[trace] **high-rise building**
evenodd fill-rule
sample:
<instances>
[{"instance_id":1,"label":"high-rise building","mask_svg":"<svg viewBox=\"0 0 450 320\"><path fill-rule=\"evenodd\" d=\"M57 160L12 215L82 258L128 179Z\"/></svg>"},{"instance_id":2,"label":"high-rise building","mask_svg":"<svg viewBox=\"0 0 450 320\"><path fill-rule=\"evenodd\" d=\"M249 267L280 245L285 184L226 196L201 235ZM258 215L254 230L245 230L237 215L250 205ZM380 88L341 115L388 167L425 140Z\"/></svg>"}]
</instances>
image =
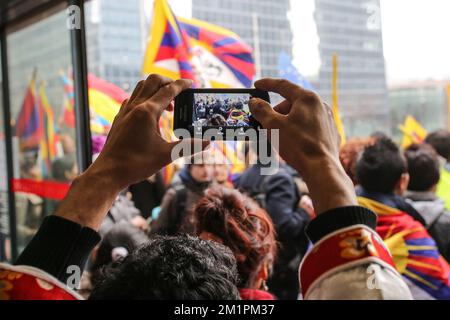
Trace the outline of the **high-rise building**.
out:
<instances>
[{"instance_id":1,"label":"high-rise building","mask_svg":"<svg viewBox=\"0 0 450 320\"><path fill-rule=\"evenodd\" d=\"M380 4L380 0L315 0L315 19L320 42L319 49L321 64L318 80L319 85L318 91L326 100L331 101L332 68L332 54L337 53L339 64L339 104L346 131L349 136L358 136L367 135L375 131L383 131L390 134L391 129L387 90L382 38Z\"/></svg>"},{"instance_id":2,"label":"high-rise building","mask_svg":"<svg viewBox=\"0 0 450 320\"><path fill-rule=\"evenodd\" d=\"M90 72L119 86L126 90L132 89L140 77L144 51L142 38L148 31L145 23L143 1L139 0L93 0L86 2L85 6L86 12L86 27L87 51L89 72ZM149 6L152 3L147 2Z\"/></svg>"},{"instance_id":3,"label":"high-rise building","mask_svg":"<svg viewBox=\"0 0 450 320\"><path fill-rule=\"evenodd\" d=\"M194 0L192 2L193 17L205 21L218 25L231 30L236 33L249 45L254 49L254 56L257 67L258 77L279 76L278 65L279 57L281 52L292 53L292 41L293 37L289 20L287 15L290 9L290 0L279 0L277 1L269 0Z\"/></svg>"}]
</instances>

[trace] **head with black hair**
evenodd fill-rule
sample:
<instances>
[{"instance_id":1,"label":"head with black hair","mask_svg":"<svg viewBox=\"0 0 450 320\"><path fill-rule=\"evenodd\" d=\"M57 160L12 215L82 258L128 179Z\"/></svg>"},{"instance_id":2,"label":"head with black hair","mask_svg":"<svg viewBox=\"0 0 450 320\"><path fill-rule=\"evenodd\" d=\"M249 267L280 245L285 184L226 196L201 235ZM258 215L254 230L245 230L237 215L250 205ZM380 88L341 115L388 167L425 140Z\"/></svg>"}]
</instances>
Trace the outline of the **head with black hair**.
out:
<instances>
[{"instance_id":1,"label":"head with black hair","mask_svg":"<svg viewBox=\"0 0 450 320\"><path fill-rule=\"evenodd\" d=\"M148 241L149 239L146 233L133 225L129 221L121 220L114 225L103 237L93 257L92 265L90 269L91 273L91 281L92 285L96 285L103 277L103 273L102 268L110 263L125 257L129 254Z\"/></svg>"},{"instance_id":2,"label":"head with black hair","mask_svg":"<svg viewBox=\"0 0 450 320\"><path fill-rule=\"evenodd\" d=\"M57 181L65 182L69 182L73 181L76 177L78 172L78 169L75 156L73 155L66 155L62 157L55 160L52 164L52 174L53 178Z\"/></svg>"},{"instance_id":3,"label":"head with black hair","mask_svg":"<svg viewBox=\"0 0 450 320\"><path fill-rule=\"evenodd\" d=\"M357 180L366 191L388 194L394 193L399 186L402 189L406 189L408 181L407 168L406 160L395 143L391 140L387 138L380 138L373 145L367 146L359 159L356 166L356 172Z\"/></svg>"},{"instance_id":4,"label":"head with black hair","mask_svg":"<svg viewBox=\"0 0 450 320\"><path fill-rule=\"evenodd\" d=\"M429 144L413 144L405 150L404 154L407 160L410 179L408 190L420 192L430 191L438 184L440 177L440 166L438 156L435 150Z\"/></svg>"},{"instance_id":5,"label":"head with black hair","mask_svg":"<svg viewBox=\"0 0 450 320\"><path fill-rule=\"evenodd\" d=\"M389 136L385 133L381 131L376 131L372 133L369 138L376 140L383 139L389 139Z\"/></svg>"},{"instance_id":6,"label":"head with black hair","mask_svg":"<svg viewBox=\"0 0 450 320\"><path fill-rule=\"evenodd\" d=\"M439 130L431 133L426 137L425 142L433 147L439 155L447 160L447 161L450 160L450 133L446 130Z\"/></svg>"},{"instance_id":7,"label":"head with black hair","mask_svg":"<svg viewBox=\"0 0 450 320\"><path fill-rule=\"evenodd\" d=\"M178 300L235 300L240 298L237 287L238 277L236 261L232 252L227 247L211 241L207 241L186 235L177 236L157 236L122 260L115 263L104 269L104 277L93 289L90 299L96 300L103 299L138 299L161 300L165 299Z\"/></svg>"}]
</instances>

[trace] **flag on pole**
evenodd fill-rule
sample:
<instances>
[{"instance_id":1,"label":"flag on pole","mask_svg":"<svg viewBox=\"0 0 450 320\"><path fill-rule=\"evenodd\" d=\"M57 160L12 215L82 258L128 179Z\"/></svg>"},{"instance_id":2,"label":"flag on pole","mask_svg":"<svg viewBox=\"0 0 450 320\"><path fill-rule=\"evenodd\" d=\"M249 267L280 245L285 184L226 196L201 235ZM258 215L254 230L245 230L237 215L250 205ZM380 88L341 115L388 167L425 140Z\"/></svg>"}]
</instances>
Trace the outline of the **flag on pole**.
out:
<instances>
[{"instance_id":1,"label":"flag on pole","mask_svg":"<svg viewBox=\"0 0 450 320\"><path fill-rule=\"evenodd\" d=\"M228 30L199 20L178 18L174 15L166 0L155 0L151 28L142 70L144 74L156 73L174 79L185 78L193 80L196 87L211 87L215 88L224 87L251 87L255 72L255 68L252 53L252 49L241 40L238 35Z\"/></svg>"},{"instance_id":2,"label":"flag on pole","mask_svg":"<svg viewBox=\"0 0 450 320\"><path fill-rule=\"evenodd\" d=\"M68 128L75 128L75 119L74 104L75 106L74 97L74 90L73 83L72 79L67 76L64 71L60 70L60 76L64 86L63 110L59 119L59 123L60 127L65 124Z\"/></svg>"},{"instance_id":3,"label":"flag on pole","mask_svg":"<svg viewBox=\"0 0 450 320\"><path fill-rule=\"evenodd\" d=\"M106 135L108 132L113 121L119 110L121 105L129 96L123 89L113 84L91 74L88 74L88 88L90 115L91 118L90 125L92 133L97 134ZM63 114L61 122L70 128L75 128L74 95L74 89L72 79L61 73L61 77L64 84L64 90L65 94L64 99Z\"/></svg>"},{"instance_id":4,"label":"flag on pole","mask_svg":"<svg viewBox=\"0 0 450 320\"><path fill-rule=\"evenodd\" d=\"M43 128L43 134L40 146L40 153L43 164L43 177L49 177L51 170L51 165L52 161L56 158L57 154L55 127L54 113L49 103L46 93L45 85L42 81L39 91L40 109L42 114Z\"/></svg>"},{"instance_id":5,"label":"flag on pole","mask_svg":"<svg viewBox=\"0 0 450 320\"><path fill-rule=\"evenodd\" d=\"M291 57L285 52L282 52L279 57L279 61L278 65L280 78L283 78L289 81L298 85L307 90L315 91L314 87L310 84L308 80L302 75L300 73L294 65L293 65Z\"/></svg>"},{"instance_id":6,"label":"flag on pole","mask_svg":"<svg viewBox=\"0 0 450 320\"><path fill-rule=\"evenodd\" d=\"M332 78L332 110L335 123L339 134L341 139L341 145L346 144L346 136L345 131L342 120L340 115L338 101L338 61L337 54L333 54L332 63L333 67Z\"/></svg>"},{"instance_id":7,"label":"flag on pole","mask_svg":"<svg viewBox=\"0 0 450 320\"><path fill-rule=\"evenodd\" d=\"M36 97L36 77L37 71L34 69L31 79L27 88L22 106L15 124L15 135L19 137L20 147L21 151L26 150L38 149L43 135L43 127L42 120L39 108L39 103Z\"/></svg>"},{"instance_id":8,"label":"flag on pole","mask_svg":"<svg viewBox=\"0 0 450 320\"><path fill-rule=\"evenodd\" d=\"M427 135L427 131L413 116L409 115L406 119L404 124L399 126L399 130L403 132L403 137L402 148L407 149L411 144L418 143L423 143Z\"/></svg>"},{"instance_id":9,"label":"flag on pole","mask_svg":"<svg viewBox=\"0 0 450 320\"><path fill-rule=\"evenodd\" d=\"M122 103L129 97L127 93L119 87L113 84L91 74L88 75L89 97L89 103L91 118L91 131L96 134L102 134L107 135L115 117L119 111Z\"/></svg>"}]
</instances>

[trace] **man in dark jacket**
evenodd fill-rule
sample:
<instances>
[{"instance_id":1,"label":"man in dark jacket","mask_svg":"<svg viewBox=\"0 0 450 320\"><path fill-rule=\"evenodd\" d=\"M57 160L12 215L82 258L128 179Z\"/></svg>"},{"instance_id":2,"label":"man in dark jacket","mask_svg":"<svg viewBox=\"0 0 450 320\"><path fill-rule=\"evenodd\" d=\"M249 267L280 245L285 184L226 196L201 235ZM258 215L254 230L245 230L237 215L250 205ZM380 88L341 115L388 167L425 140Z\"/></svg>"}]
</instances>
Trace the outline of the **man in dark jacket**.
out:
<instances>
[{"instance_id":1,"label":"man in dark jacket","mask_svg":"<svg viewBox=\"0 0 450 320\"><path fill-rule=\"evenodd\" d=\"M136 208L140 211L142 216L147 219L151 216L152 210L160 205L166 190L161 172L158 173L145 180L134 185L130 186L129 190L132 195L132 199L135 204Z\"/></svg>"},{"instance_id":2,"label":"man in dark jacket","mask_svg":"<svg viewBox=\"0 0 450 320\"><path fill-rule=\"evenodd\" d=\"M166 193L161 204L161 210L158 218L152 228L152 233L170 235L174 235L178 233L182 233L195 234L195 222L193 219L193 208L210 184L212 179L213 169L210 164L188 164L179 174L179 181L172 186Z\"/></svg>"},{"instance_id":3,"label":"man in dark jacket","mask_svg":"<svg viewBox=\"0 0 450 320\"><path fill-rule=\"evenodd\" d=\"M261 164L255 164L246 171L240 178L238 187L242 191L250 195L265 208L271 217L276 228L280 248L276 262L274 266L273 274L268 284L270 291L280 299L297 299L299 291L298 280L298 269L300 262L308 247L308 241L304 231L310 219L308 213L298 207L300 196L294 180L294 170L284 164L280 164L280 170L273 175L265 176L261 175L261 171L263 167Z\"/></svg>"},{"instance_id":4,"label":"man in dark jacket","mask_svg":"<svg viewBox=\"0 0 450 320\"><path fill-rule=\"evenodd\" d=\"M405 156L407 160L410 178L408 190L405 195L413 206L425 219L427 230L436 242L440 252L445 259L450 262L450 212L446 210L444 201L436 196L436 188L440 178L440 165L438 156L432 147L426 144L421 145L411 145L405 152Z\"/></svg>"}]
</instances>

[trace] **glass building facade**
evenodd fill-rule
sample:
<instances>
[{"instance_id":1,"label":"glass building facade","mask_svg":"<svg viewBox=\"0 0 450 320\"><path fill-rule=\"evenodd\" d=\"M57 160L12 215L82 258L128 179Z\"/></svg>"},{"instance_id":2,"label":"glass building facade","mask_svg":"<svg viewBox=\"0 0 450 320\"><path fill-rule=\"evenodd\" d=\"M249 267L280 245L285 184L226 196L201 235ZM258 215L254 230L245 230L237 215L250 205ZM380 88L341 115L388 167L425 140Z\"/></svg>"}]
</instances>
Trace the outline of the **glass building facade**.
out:
<instances>
[{"instance_id":1,"label":"glass building facade","mask_svg":"<svg viewBox=\"0 0 450 320\"><path fill-rule=\"evenodd\" d=\"M236 33L249 45L254 49L254 56L257 66L261 66L256 77L276 77L279 75L278 66L279 57L281 52L292 54L292 46L293 36L288 15L290 8L290 0L280 0L276 1L268 0L249 0L245 1L237 0L192 0L192 9L193 17L202 20L212 23L231 30Z\"/></svg>"},{"instance_id":2,"label":"glass building facade","mask_svg":"<svg viewBox=\"0 0 450 320\"><path fill-rule=\"evenodd\" d=\"M383 48L381 24L380 4L379 0L315 0L315 18L319 39L319 49L321 64L318 80L318 91L327 101L331 101L332 75L332 56L336 52L339 62L339 104L345 127L348 136L365 136L375 131L383 131L390 134L391 127Z\"/></svg>"},{"instance_id":3,"label":"glass building facade","mask_svg":"<svg viewBox=\"0 0 450 320\"><path fill-rule=\"evenodd\" d=\"M143 5L152 6L151 1L131 0L93 0L86 3L86 27L87 51L89 72L99 77L115 84L127 91L133 88L140 78L144 51L143 45L144 43L143 35L147 35L148 31L145 21Z\"/></svg>"}]
</instances>

